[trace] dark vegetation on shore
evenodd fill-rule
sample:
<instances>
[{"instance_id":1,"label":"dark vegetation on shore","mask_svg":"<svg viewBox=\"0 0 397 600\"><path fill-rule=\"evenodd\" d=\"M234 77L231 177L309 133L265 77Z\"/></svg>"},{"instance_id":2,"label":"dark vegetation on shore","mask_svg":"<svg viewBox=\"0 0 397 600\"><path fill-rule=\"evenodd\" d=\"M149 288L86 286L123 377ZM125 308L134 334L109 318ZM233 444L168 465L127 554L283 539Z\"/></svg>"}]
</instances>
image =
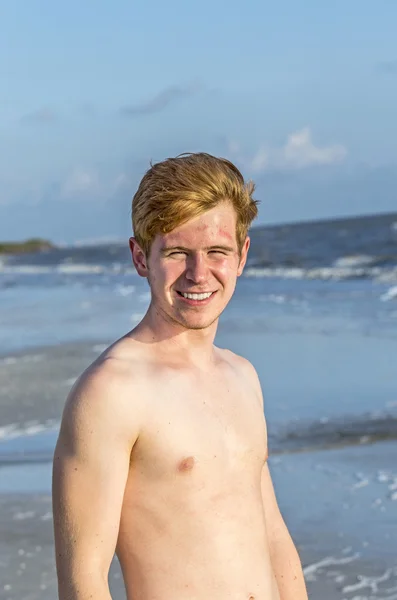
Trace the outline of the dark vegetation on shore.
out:
<instances>
[{"instance_id":1,"label":"dark vegetation on shore","mask_svg":"<svg viewBox=\"0 0 397 600\"><path fill-rule=\"evenodd\" d=\"M37 252L48 250L55 248L55 245L50 242L50 241L39 238L33 238L25 241L19 242L0 242L0 254L17 254Z\"/></svg>"}]
</instances>

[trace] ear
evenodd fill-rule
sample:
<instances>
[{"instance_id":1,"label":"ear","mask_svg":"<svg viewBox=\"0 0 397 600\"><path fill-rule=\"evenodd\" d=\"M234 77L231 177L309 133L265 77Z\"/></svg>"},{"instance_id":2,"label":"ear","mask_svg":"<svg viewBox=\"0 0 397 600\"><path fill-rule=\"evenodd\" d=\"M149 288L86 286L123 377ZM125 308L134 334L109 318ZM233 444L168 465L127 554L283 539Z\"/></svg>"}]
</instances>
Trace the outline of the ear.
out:
<instances>
[{"instance_id":1,"label":"ear","mask_svg":"<svg viewBox=\"0 0 397 600\"><path fill-rule=\"evenodd\" d=\"M247 236L244 243L241 251L240 260L237 272L238 277L242 274L244 267L246 263L248 252L250 245L250 238Z\"/></svg>"},{"instance_id":2,"label":"ear","mask_svg":"<svg viewBox=\"0 0 397 600\"><path fill-rule=\"evenodd\" d=\"M148 270L147 259L144 252L141 248L138 243L134 237L129 237L129 245L132 256L133 263L139 275L143 277L147 278L148 274Z\"/></svg>"}]
</instances>

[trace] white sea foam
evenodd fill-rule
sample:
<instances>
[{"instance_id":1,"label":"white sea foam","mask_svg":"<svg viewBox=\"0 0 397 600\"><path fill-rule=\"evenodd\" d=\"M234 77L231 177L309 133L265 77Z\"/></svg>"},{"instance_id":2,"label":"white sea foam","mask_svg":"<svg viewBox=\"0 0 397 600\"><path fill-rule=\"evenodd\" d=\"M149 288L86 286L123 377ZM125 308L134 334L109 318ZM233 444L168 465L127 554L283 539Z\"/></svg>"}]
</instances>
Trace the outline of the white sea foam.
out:
<instances>
[{"instance_id":1,"label":"white sea foam","mask_svg":"<svg viewBox=\"0 0 397 600\"><path fill-rule=\"evenodd\" d=\"M393 573L393 569L389 568L381 575L377 577L375 576L370 577L362 575L361 574L360 579L357 583L344 586L342 590L343 593L349 593L366 588L368 588L375 593L379 591L378 584L383 582L388 581Z\"/></svg>"},{"instance_id":2,"label":"white sea foam","mask_svg":"<svg viewBox=\"0 0 397 600\"><path fill-rule=\"evenodd\" d=\"M144 302L148 302L151 298L151 293L149 292L145 292L140 294L139 293L138 299L139 301Z\"/></svg>"},{"instance_id":3,"label":"white sea foam","mask_svg":"<svg viewBox=\"0 0 397 600\"><path fill-rule=\"evenodd\" d=\"M248 277L263 278L277 278L300 279L304 279L306 271L302 268L292 268L276 267L272 268L268 267L263 268L261 267L249 267L244 270L244 275Z\"/></svg>"},{"instance_id":4,"label":"white sea foam","mask_svg":"<svg viewBox=\"0 0 397 600\"><path fill-rule=\"evenodd\" d=\"M67 263L67 262L55 265L10 265L0 262L0 273L11 274L20 274L33 275L51 273L71 274L75 275L84 274L94 274L119 273L121 270L126 273L132 274L136 274L135 270L131 267L125 267L119 263L113 263L112 265L108 265L81 263Z\"/></svg>"},{"instance_id":5,"label":"white sea foam","mask_svg":"<svg viewBox=\"0 0 397 600\"><path fill-rule=\"evenodd\" d=\"M36 516L36 513L33 511L26 511L24 512L17 512L13 514L13 520L18 521L22 521L27 519L31 519Z\"/></svg>"},{"instance_id":6,"label":"white sea foam","mask_svg":"<svg viewBox=\"0 0 397 600\"><path fill-rule=\"evenodd\" d=\"M306 279L311 280L330 280L337 281L353 279L373 279L380 283L390 283L397 282L397 267L388 268L359 266L355 267L341 267L331 266L329 267L320 267L305 269L306 268L272 267L249 267L244 270L245 277L262 278L276 278L302 280Z\"/></svg>"},{"instance_id":7,"label":"white sea foam","mask_svg":"<svg viewBox=\"0 0 397 600\"><path fill-rule=\"evenodd\" d=\"M39 362L45 358L45 356L41 354L31 354L23 356L7 356L3 358L0 358L0 365L13 365L19 363L32 363Z\"/></svg>"},{"instance_id":8,"label":"white sea foam","mask_svg":"<svg viewBox=\"0 0 397 600\"><path fill-rule=\"evenodd\" d=\"M97 344L92 347L93 352L97 353L101 353L105 351L106 350L108 346L105 344Z\"/></svg>"},{"instance_id":9,"label":"white sea foam","mask_svg":"<svg viewBox=\"0 0 397 600\"><path fill-rule=\"evenodd\" d=\"M383 294L380 298L382 301L397 300L397 286L392 286L388 291Z\"/></svg>"},{"instance_id":10,"label":"white sea foam","mask_svg":"<svg viewBox=\"0 0 397 600\"><path fill-rule=\"evenodd\" d=\"M0 365L9 365L16 364L18 361L17 357L9 356L1 359L0 360Z\"/></svg>"},{"instance_id":11,"label":"white sea foam","mask_svg":"<svg viewBox=\"0 0 397 600\"><path fill-rule=\"evenodd\" d=\"M93 265L82 263L76 263L70 264L64 263L66 264L61 264L56 267L56 271L62 273L70 273L75 274L84 273L103 273L108 270L107 268L102 265L97 264Z\"/></svg>"},{"instance_id":12,"label":"white sea foam","mask_svg":"<svg viewBox=\"0 0 397 600\"><path fill-rule=\"evenodd\" d=\"M354 255L350 256L344 256L339 258L334 262L334 266L338 268L340 267L345 268L355 267L360 266L371 265L374 261L374 257L367 255Z\"/></svg>"},{"instance_id":13,"label":"white sea foam","mask_svg":"<svg viewBox=\"0 0 397 600\"><path fill-rule=\"evenodd\" d=\"M54 268L50 266L40 265L15 265L9 266L6 264L4 265L0 264L0 272L8 274L33 274L31 275L53 272Z\"/></svg>"},{"instance_id":14,"label":"white sea foam","mask_svg":"<svg viewBox=\"0 0 397 600\"><path fill-rule=\"evenodd\" d=\"M77 380L77 378L75 377L73 377L63 381L62 384L63 385L67 387L72 387Z\"/></svg>"},{"instance_id":15,"label":"white sea foam","mask_svg":"<svg viewBox=\"0 0 397 600\"><path fill-rule=\"evenodd\" d=\"M120 285L116 287L116 291L119 295L123 296L127 296L131 294L136 290L135 286L131 285Z\"/></svg>"},{"instance_id":16,"label":"white sea foam","mask_svg":"<svg viewBox=\"0 0 397 600\"><path fill-rule=\"evenodd\" d=\"M356 560L361 556L358 552L353 555L342 558L337 558L333 556L329 556L317 562L307 566L303 568L303 572L305 576L312 576L316 574L316 572L325 567L336 565L340 565L347 564Z\"/></svg>"},{"instance_id":17,"label":"white sea foam","mask_svg":"<svg viewBox=\"0 0 397 600\"><path fill-rule=\"evenodd\" d=\"M377 477L377 481L381 483L383 483L389 481L390 475L390 474L384 471L378 471Z\"/></svg>"},{"instance_id":18,"label":"white sea foam","mask_svg":"<svg viewBox=\"0 0 397 600\"><path fill-rule=\"evenodd\" d=\"M276 278L302 280L306 279L313 280L332 280L336 281L360 278L367 279L373 279L382 283L392 283L397 282L397 267L389 266L375 266L376 257L364 256L340 257L332 266L310 268L277 266L271 267L247 266L244 272L244 276L259 278ZM29 275L50 274L73 275L77 277L81 275L110 275L122 272L131 275L137 275L133 267L125 266L120 263L108 265L81 263L64 263L56 265L8 265L0 262L0 273ZM134 292L134 286L125 286L121 285L116 288L116 293L123 295L128 295ZM137 297L141 301L147 301L149 293L142 293Z\"/></svg>"},{"instance_id":19,"label":"white sea foam","mask_svg":"<svg viewBox=\"0 0 397 600\"><path fill-rule=\"evenodd\" d=\"M0 441L4 441L21 437L32 436L49 431L55 431L59 429L60 423L59 421L52 420L48 420L44 423L40 423L39 421L31 421L21 425L20 423L14 423L1 427L0 428Z\"/></svg>"},{"instance_id":20,"label":"white sea foam","mask_svg":"<svg viewBox=\"0 0 397 600\"><path fill-rule=\"evenodd\" d=\"M358 476L359 481L350 488L354 490L367 486L370 483L368 478L363 478L360 476Z\"/></svg>"},{"instance_id":21,"label":"white sea foam","mask_svg":"<svg viewBox=\"0 0 397 600\"><path fill-rule=\"evenodd\" d=\"M395 268L387 268L389 269L383 271L380 275L376 277L376 280L381 283L390 283L397 282L397 267L393 267Z\"/></svg>"},{"instance_id":22,"label":"white sea foam","mask_svg":"<svg viewBox=\"0 0 397 600\"><path fill-rule=\"evenodd\" d=\"M269 296L265 297L261 297L261 299L265 299L269 300L278 304L282 304L286 302L286 296L283 295L271 294Z\"/></svg>"},{"instance_id":23,"label":"white sea foam","mask_svg":"<svg viewBox=\"0 0 397 600\"><path fill-rule=\"evenodd\" d=\"M40 520L45 521L51 520L53 515L52 512L48 511L40 517Z\"/></svg>"}]
</instances>

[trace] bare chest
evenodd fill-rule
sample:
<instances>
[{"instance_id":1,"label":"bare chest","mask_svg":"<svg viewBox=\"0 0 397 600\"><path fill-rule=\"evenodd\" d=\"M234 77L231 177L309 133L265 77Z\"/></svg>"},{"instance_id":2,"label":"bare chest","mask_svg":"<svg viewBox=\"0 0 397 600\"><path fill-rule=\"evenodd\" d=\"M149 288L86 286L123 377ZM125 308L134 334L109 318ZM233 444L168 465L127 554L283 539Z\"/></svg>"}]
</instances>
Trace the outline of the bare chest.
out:
<instances>
[{"instance_id":1,"label":"bare chest","mask_svg":"<svg viewBox=\"0 0 397 600\"><path fill-rule=\"evenodd\" d=\"M150 409L144 430L135 448L133 458L134 464L145 478L160 482L186 483L196 488L213 483L213 487L220 483L259 475L265 459L267 444L266 426L260 401L252 389L236 378L225 381L211 380L196 382L177 380L158 390L157 396L150 401Z\"/></svg>"}]
</instances>

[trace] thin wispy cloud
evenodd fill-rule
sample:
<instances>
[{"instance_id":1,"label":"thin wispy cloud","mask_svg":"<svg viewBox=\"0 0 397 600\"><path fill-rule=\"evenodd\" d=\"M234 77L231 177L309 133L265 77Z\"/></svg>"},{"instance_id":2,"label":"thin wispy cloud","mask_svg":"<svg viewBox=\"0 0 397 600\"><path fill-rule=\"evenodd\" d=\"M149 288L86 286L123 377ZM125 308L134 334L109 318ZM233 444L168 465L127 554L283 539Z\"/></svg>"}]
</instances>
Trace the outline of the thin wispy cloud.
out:
<instances>
[{"instance_id":1,"label":"thin wispy cloud","mask_svg":"<svg viewBox=\"0 0 397 600\"><path fill-rule=\"evenodd\" d=\"M121 107L119 111L122 116L131 118L153 114L163 110L173 103L185 97L191 96L198 92L200 88L198 85L191 84L186 86L180 86L176 85L165 88L152 98L141 103L128 105Z\"/></svg>"},{"instance_id":2,"label":"thin wispy cloud","mask_svg":"<svg viewBox=\"0 0 397 600\"><path fill-rule=\"evenodd\" d=\"M101 187L98 173L95 170L79 168L75 168L62 184L60 194L63 199L82 195L84 197L97 194L100 190Z\"/></svg>"},{"instance_id":3,"label":"thin wispy cloud","mask_svg":"<svg viewBox=\"0 0 397 600\"><path fill-rule=\"evenodd\" d=\"M87 167L79 166L72 170L63 181L59 182L59 197L64 200L93 200L106 200L111 199L121 194L125 194L128 199L133 185L131 178L128 174L122 171L116 174L107 174L93 167Z\"/></svg>"},{"instance_id":4,"label":"thin wispy cloud","mask_svg":"<svg viewBox=\"0 0 397 600\"><path fill-rule=\"evenodd\" d=\"M325 146L316 145L313 141L310 128L306 127L289 135L284 146L277 148L264 144L250 157L241 152L239 144L234 141L229 142L228 152L248 170L255 173L270 170L297 170L315 166L325 165L329 165L341 162L347 156L347 149L341 144L333 144Z\"/></svg>"},{"instance_id":5,"label":"thin wispy cloud","mask_svg":"<svg viewBox=\"0 0 397 600\"><path fill-rule=\"evenodd\" d=\"M46 125L51 124L57 121L59 117L57 113L52 109L48 107L44 107L21 116L20 123L31 124Z\"/></svg>"},{"instance_id":6,"label":"thin wispy cloud","mask_svg":"<svg viewBox=\"0 0 397 600\"><path fill-rule=\"evenodd\" d=\"M397 59L393 59L395 60L382 61L376 64L375 69L377 73L384 75L397 75Z\"/></svg>"},{"instance_id":7,"label":"thin wispy cloud","mask_svg":"<svg viewBox=\"0 0 397 600\"><path fill-rule=\"evenodd\" d=\"M112 191L117 192L121 190L124 190L129 188L132 187L132 183L131 179L126 173L122 172L116 176L112 182Z\"/></svg>"}]
</instances>

